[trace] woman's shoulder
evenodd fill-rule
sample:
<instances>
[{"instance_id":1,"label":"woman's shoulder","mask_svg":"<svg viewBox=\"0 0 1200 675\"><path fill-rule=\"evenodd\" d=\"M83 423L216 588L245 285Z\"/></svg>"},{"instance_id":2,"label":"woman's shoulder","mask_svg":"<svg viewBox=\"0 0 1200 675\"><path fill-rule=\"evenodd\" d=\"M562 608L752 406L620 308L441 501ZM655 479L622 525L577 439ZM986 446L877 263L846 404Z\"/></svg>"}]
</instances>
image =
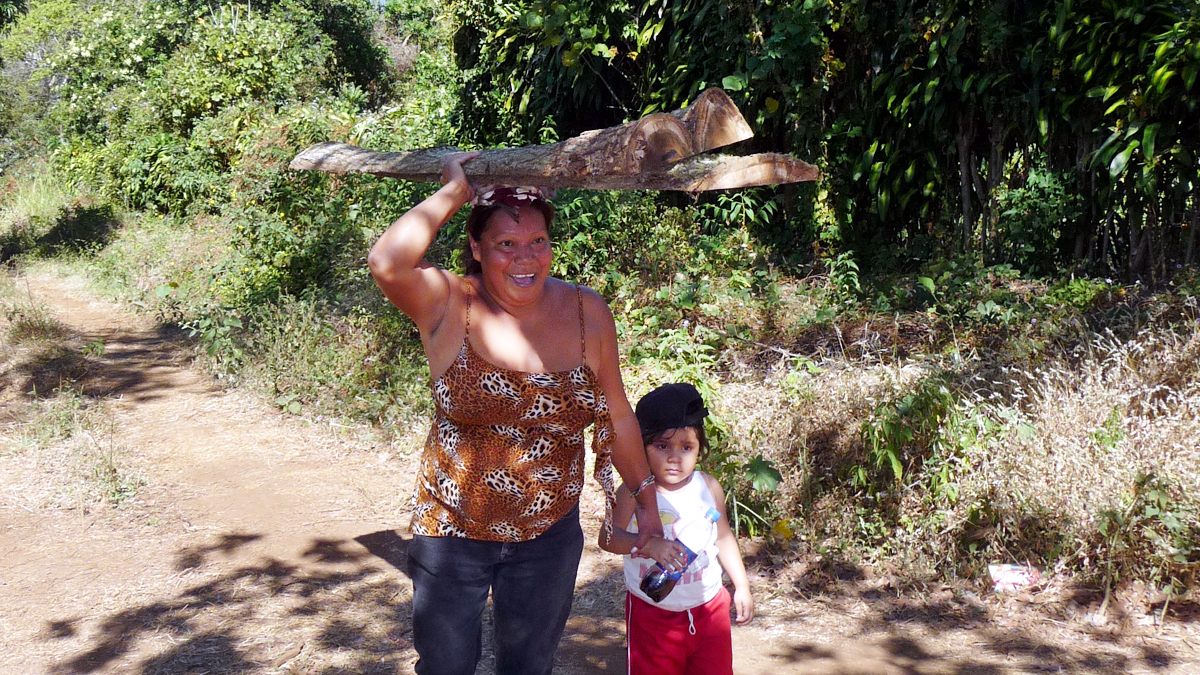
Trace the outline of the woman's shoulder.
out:
<instances>
[{"instance_id":1,"label":"woman's shoulder","mask_svg":"<svg viewBox=\"0 0 1200 675\"><path fill-rule=\"evenodd\" d=\"M593 295L596 298L600 298L599 294L589 287L583 284L568 281L558 277L551 276L546 279L547 289L552 292L568 294L574 297L577 293L581 294L586 298Z\"/></svg>"},{"instance_id":2,"label":"woman's shoulder","mask_svg":"<svg viewBox=\"0 0 1200 675\"><path fill-rule=\"evenodd\" d=\"M581 303L584 313L590 315L597 311L607 315L612 315L607 302L598 292L587 286L571 282L555 277L548 277L546 283L546 290L552 301L550 306L557 310L566 306L575 307Z\"/></svg>"},{"instance_id":3,"label":"woman's shoulder","mask_svg":"<svg viewBox=\"0 0 1200 675\"><path fill-rule=\"evenodd\" d=\"M611 323L612 319L612 313L607 300L596 291L589 287L581 284L572 284L572 287L578 289L578 294L581 299L584 312L590 317Z\"/></svg>"}]
</instances>

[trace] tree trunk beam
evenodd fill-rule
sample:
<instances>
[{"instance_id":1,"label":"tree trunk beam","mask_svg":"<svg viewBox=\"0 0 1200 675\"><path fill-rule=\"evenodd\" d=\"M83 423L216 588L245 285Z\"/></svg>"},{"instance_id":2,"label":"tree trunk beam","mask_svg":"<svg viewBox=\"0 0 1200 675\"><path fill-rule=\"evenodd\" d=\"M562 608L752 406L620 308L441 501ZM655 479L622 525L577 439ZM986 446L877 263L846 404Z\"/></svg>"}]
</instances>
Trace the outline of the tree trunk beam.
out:
<instances>
[{"instance_id":1,"label":"tree trunk beam","mask_svg":"<svg viewBox=\"0 0 1200 675\"><path fill-rule=\"evenodd\" d=\"M552 172L540 161L517 161L519 153L531 148L487 150L462 165L468 177L475 184L497 184L602 190L662 190L695 192L811 181L819 179L819 170L814 166L788 155L765 153L747 156L711 155L694 155L663 169L634 174L620 173ZM291 169L314 170L336 173L361 173L420 182L440 182L441 161L444 157L459 150L450 146L405 152L377 152L342 143L325 143L310 147L291 162Z\"/></svg>"},{"instance_id":2,"label":"tree trunk beam","mask_svg":"<svg viewBox=\"0 0 1200 675\"><path fill-rule=\"evenodd\" d=\"M656 113L618 126L588 132L555 144L484 150L463 165L469 179L478 185L499 184L562 188L672 190L699 191L816 180L816 168L789 156L768 154L740 157L720 156L700 158L700 153L751 138L752 131L726 93L715 88L704 91L690 107L670 113ZM458 148L442 147L399 152L377 152L342 143L322 143L303 150L289 165L292 170L313 170L338 173L359 173L424 182L439 182L443 159Z\"/></svg>"}]
</instances>

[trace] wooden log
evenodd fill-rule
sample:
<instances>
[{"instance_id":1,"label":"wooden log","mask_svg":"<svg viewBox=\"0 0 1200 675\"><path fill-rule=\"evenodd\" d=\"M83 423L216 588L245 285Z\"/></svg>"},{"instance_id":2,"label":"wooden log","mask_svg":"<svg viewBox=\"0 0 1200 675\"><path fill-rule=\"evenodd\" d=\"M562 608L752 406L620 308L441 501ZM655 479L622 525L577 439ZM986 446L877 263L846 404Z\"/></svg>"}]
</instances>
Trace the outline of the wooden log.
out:
<instances>
[{"instance_id":1,"label":"wooden log","mask_svg":"<svg viewBox=\"0 0 1200 675\"><path fill-rule=\"evenodd\" d=\"M730 98L719 88L705 90L689 107L674 112L653 114L615 127L591 131L555 144L483 151L488 167L512 164L512 173L529 174L542 179L538 184L547 185L547 178L564 174L575 176L606 174L631 175L659 171L689 156L753 137L752 131ZM378 165L365 172L427 181L426 175L440 173L440 163L446 153L445 149L431 148L408 152L388 153L386 158L372 158L372 162L385 162L391 165L390 173L380 173ZM292 169L342 172L362 170L344 162L362 161L364 156L323 144L305 150L291 164Z\"/></svg>"},{"instance_id":2,"label":"wooden log","mask_svg":"<svg viewBox=\"0 0 1200 675\"><path fill-rule=\"evenodd\" d=\"M667 167L634 174L624 173L546 172L540 155L526 161L518 161L517 152L527 148L484 150L480 156L463 164L468 177L481 183L606 190L665 190L694 192L811 181L820 177L818 168L789 155L766 153L744 156L714 155L693 155ZM345 143L326 143L310 147L294 159L290 168L347 173L360 173L425 182L440 182L441 159L459 149L446 147L391 153L375 152Z\"/></svg>"},{"instance_id":3,"label":"wooden log","mask_svg":"<svg viewBox=\"0 0 1200 675\"><path fill-rule=\"evenodd\" d=\"M794 158L772 154L747 157L720 157L679 165L702 153L750 138L753 132L727 94L714 87L703 92L690 107L670 113L653 114L615 127L587 132L556 144L482 150L479 156L463 165L468 177L480 184L532 185L557 188L614 189L707 190L813 180L817 177L816 169ZM341 173L361 173L426 182L439 182L443 158L459 149L444 147L398 152L377 152L342 143L321 143L304 150L288 165L295 170L314 170Z\"/></svg>"},{"instance_id":4,"label":"wooden log","mask_svg":"<svg viewBox=\"0 0 1200 675\"><path fill-rule=\"evenodd\" d=\"M746 156L698 155L687 159L671 167L666 174L681 181L682 187L647 188L643 189L669 189L693 192L763 186L814 181L819 179L821 173L817 167L789 155L774 153L761 153Z\"/></svg>"}]
</instances>

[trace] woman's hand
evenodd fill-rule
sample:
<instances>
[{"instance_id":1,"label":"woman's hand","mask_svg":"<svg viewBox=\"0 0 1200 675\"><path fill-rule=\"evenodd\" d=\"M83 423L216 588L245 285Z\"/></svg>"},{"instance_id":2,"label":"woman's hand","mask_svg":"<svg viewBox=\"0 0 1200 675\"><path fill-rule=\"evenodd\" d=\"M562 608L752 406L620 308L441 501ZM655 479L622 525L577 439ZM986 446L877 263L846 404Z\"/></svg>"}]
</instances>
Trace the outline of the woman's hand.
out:
<instances>
[{"instance_id":1,"label":"woman's hand","mask_svg":"<svg viewBox=\"0 0 1200 675\"><path fill-rule=\"evenodd\" d=\"M665 539L659 536L650 538L646 545L635 550L637 554L653 559L670 572L674 573L683 571L687 563L687 554L682 545L675 541Z\"/></svg>"},{"instance_id":2,"label":"woman's hand","mask_svg":"<svg viewBox=\"0 0 1200 675\"><path fill-rule=\"evenodd\" d=\"M467 177L463 167L464 163L479 156L479 151L473 152L461 152L448 155L444 158L441 174L441 181L443 185L456 184L465 196L464 201L469 201L475 197L474 190Z\"/></svg>"},{"instance_id":3,"label":"woman's hand","mask_svg":"<svg viewBox=\"0 0 1200 675\"><path fill-rule=\"evenodd\" d=\"M656 491L648 490L637 498L635 509L635 515L638 526L638 537L635 547L639 550L643 549L653 537L663 537L663 527L658 509Z\"/></svg>"}]
</instances>

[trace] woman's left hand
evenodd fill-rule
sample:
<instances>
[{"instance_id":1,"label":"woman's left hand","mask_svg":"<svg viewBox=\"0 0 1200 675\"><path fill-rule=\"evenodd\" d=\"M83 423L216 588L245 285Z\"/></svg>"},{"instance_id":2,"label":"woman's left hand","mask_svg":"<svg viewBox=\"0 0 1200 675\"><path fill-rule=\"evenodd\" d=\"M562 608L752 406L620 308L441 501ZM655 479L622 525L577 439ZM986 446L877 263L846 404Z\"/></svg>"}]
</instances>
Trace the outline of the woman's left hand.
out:
<instances>
[{"instance_id":1,"label":"woman's left hand","mask_svg":"<svg viewBox=\"0 0 1200 675\"><path fill-rule=\"evenodd\" d=\"M657 497L653 490L649 492L655 501L645 505L642 500L638 500L635 507L636 521L638 525L637 541L635 547L640 549L646 545L652 537L663 537L663 528L660 515L657 506Z\"/></svg>"},{"instance_id":2,"label":"woman's left hand","mask_svg":"<svg viewBox=\"0 0 1200 675\"><path fill-rule=\"evenodd\" d=\"M453 153L446 156L443 160L441 179L443 185L454 183L460 186L465 191L467 202L474 198L474 190L467 177L462 164L479 156L479 151Z\"/></svg>"}]
</instances>

